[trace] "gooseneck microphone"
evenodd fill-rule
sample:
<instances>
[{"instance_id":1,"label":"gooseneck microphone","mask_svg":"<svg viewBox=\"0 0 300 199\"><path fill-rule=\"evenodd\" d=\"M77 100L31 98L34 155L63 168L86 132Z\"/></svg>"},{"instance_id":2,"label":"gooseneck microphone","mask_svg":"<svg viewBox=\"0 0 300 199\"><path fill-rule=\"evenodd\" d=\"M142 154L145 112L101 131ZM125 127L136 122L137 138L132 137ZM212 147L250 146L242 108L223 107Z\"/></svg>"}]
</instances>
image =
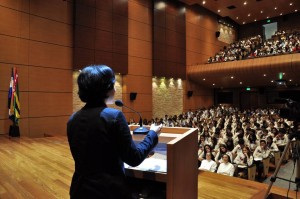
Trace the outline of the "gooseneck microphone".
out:
<instances>
[{"instance_id":1,"label":"gooseneck microphone","mask_svg":"<svg viewBox=\"0 0 300 199\"><path fill-rule=\"evenodd\" d=\"M150 131L147 128L143 127L142 118L140 113L129 107L123 104L124 103L120 100L116 100L115 103L115 105L121 107L125 107L130 110L138 114L140 118L139 123L140 127L137 128L133 130L133 134L146 134Z\"/></svg>"}]
</instances>

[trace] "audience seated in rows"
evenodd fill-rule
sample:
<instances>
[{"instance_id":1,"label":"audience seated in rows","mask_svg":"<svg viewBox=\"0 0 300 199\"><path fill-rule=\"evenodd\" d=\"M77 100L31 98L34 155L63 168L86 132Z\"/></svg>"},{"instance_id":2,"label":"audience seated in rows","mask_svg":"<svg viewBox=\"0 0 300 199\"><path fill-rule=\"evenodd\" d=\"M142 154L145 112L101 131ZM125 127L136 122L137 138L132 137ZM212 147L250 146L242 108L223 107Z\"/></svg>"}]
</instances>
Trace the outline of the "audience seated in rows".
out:
<instances>
[{"instance_id":1,"label":"audience seated in rows","mask_svg":"<svg viewBox=\"0 0 300 199\"><path fill-rule=\"evenodd\" d=\"M226 61L242 60L252 58L268 56L273 55L278 55L288 53L300 52L300 31L295 31L288 33L284 31L277 31L272 37L272 38L264 41L260 35L245 39L232 43L228 46L226 46L213 56L208 59L207 63L228 62Z\"/></svg>"},{"instance_id":2,"label":"audience seated in rows","mask_svg":"<svg viewBox=\"0 0 300 199\"><path fill-rule=\"evenodd\" d=\"M293 122L279 117L279 110L275 109L260 109L240 111L238 108L218 106L207 109L201 109L194 111L189 111L179 115L171 116L165 115L164 118L156 118L149 121L145 120L143 122L146 126L155 123L159 123L166 127L183 127L198 128L199 132L198 137L198 153L199 169L214 172L246 178L247 178L247 169L253 166L256 166L258 180L264 180L265 176L263 161L267 158L274 158L274 153L282 152L288 141L288 133L293 126ZM233 170L230 165L233 164ZM225 157L226 162L223 161Z\"/></svg>"}]
</instances>

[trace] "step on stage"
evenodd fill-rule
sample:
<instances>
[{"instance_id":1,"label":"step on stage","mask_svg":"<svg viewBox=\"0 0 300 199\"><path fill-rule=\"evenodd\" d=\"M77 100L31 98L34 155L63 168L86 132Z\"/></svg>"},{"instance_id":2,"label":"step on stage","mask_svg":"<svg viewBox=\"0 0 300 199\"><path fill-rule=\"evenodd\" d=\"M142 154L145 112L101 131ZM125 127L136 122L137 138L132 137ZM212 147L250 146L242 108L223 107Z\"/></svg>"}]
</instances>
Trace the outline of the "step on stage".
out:
<instances>
[{"instance_id":1,"label":"step on stage","mask_svg":"<svg viewBox=\"0 0 300 199\"><path fill-rule=\"evenodd\" d=\"M54 198L69 198L69 188L74 168L74 163L69 148L66 136L56 137L37 138L33 139L24 137L18 138L11 138L1 135L0 138L0 199L13 198L45 198L49 199ZM224 176L214 173L200 171L198 177L198 198L208 199L211 198L233 198L242 199L253 198L258 199L263 198L268 186L267 184L231 177ZM285 197L288 190L273 186L271 192ZM296 198L296 192L290 189L289 198Z\"/></svg>"}]
</instances>

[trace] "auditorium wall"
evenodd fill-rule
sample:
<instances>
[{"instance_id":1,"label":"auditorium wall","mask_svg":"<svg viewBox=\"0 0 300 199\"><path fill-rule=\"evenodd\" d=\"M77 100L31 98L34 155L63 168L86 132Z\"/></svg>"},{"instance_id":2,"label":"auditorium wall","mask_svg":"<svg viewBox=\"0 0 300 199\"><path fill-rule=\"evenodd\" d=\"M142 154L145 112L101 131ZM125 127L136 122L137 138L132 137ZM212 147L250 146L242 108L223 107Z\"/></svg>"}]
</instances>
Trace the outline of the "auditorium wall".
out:
<instances>
[{"instance_id":1,"label":"auditorium wall","mask_svg":"<svg viewBox=\"0 0 300 199\"><path fill-rule=\"evenodd\" d=\"M153 77L152 80L153 105L153 118L162 118L166 115L172 116L181 114L183 110L183 101L185 81L181 80L182 79L166 78L161 78Z\"/></svg>"},{"instance_id":2,"label":"auditorium wall","mask_svg":"<svg viewBox=\"0 0 300 199\"><path fill-rule=\"evenodd\" d=\"M8 118L7 98L12 66L18 69L19 81L19 90L21 111L20 128L21 136L40 137L49 134L65 134L66 123L72 111L72 24L73 17L72 8L72 0L68 1L54 0L50 1L36 0L20 0L16 1L1 1L0 4L0 53L0 134L8 134L9 125L13 123Z\"/></svg>"},{"instance_id":3,"label":"auditorium wall","mask_svg":"<svg viewBox=\"0 0 300 199\"><path fill-rule=\"evenodd\" d=\"M226 45L226 44L222 42L217 39L215 34L218 29L218 25L217 15L199 6L189 6L186 10L186 55L187 71L189 70L189 66L194 65L206 63L208 58L213 55ZM193 91L193 96L189 97L185 94L183 95L184 101L184 111L197 109L200 107L208 107L213 105L214 99L213 93L213 89L205 88L200 85L193 82L187 79L186 87L185 91Z\"/></svg>"},{"instance_id":4,"label":"auditorium wall","mask_svg":"<svg viewBox=\"0 0 300 199\"><path fill-rule=\"evenodd\" d=\"M268 19L271 20L271 23L276 22L277 22L278 30L296 29L300 30L299 19L300 21L300 14L299 12L295 12L297 13L294 13L282 16L272 18ZM262 27L264 24L268 24L266 20L262 20L260 21L259 21L243 25L240 26L239 31L239 37L237 38L241 39L254 36L257 35L262 35L262 31L263 31Z\"/></svg>"}]
</instances>

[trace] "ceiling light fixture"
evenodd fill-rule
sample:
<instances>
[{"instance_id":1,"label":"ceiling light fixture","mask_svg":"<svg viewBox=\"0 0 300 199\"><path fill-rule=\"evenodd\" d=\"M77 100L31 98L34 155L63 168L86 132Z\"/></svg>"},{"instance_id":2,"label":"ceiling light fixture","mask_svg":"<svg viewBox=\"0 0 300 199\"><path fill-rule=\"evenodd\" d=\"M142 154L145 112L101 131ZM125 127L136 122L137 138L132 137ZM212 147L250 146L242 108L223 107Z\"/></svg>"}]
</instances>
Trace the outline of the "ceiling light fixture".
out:
<instances>
[{"instance_id":1,"label":"ceiling light fixture","mask_svg":"<svg viewBox=\"0 0 300 199\"><path fill-rule=\"evenodd\" d=\"M288 4L291 6L294 4L292 3Z\"/></svg>"},{"instance_id":2,"label":"ceiling light fixture","mask_svg":"<svg viewBox=\"0 0 300 199\"><path fill-rule=\"evenodd\" d=\"M202 4L204 5L206 2L207 1L203 1Z\"/></svg>"},{"instance_id":3,"label":"ceiling light fixture","mask_svg":"<svg viewBox=\"0 0 300 199\"><path fill-rule=\"evenodd\" d=\"M222 10L218 10L218 13L222 12L220 11Z\"/></svg>"},{"instance_id":4,"label":"ceiling light fixture","mask_svg":"<svg viewBox=\"0 0 300 199\"><path fill-rule=\"evenodd\" d=\"M273 8L276 10L277 10L277 7Z\"/></svg>"},{"instance_id":5,"label":"ceiling light fixture","mask_svg":"<svg viewBox=\"0 0 300 199\"><path fill-rule=\"evenodd\" d=\"M251 13L249 13L248 16L249 18L251 15Z\"/></svg>"},{"instance_id":6,"label":"ceiling light fixture","mask_svg":"<svg viewBox=\"0 0 300 199\"><path fill-rule=\"evenodd\" d=\"M261 10L260 13L263 13L263 10Z\"/></svg>"},{"instance_id":7,"label":"ceiling light fixture","mask_svg":"<svg viewBox=\"0 0 300 199\"><path fill-rule=\"evenodd\" d=\"M282 14L284 13L280 13L280 16L284 15Z\"/></svg>"},{"instance_id":8,"label":"ceiling light fixture","mask_svg":"<svg viewBox=\"0 0 300 199\"><path fill-rule=\"evenodd\" d=\"M239 19L239 17L236 17L236 19Z\"/></svg>"},{"instance_id":9,"label":"ceiling light fixture","mask_svg":"<svg viewBox=\"0 0 300 199\"><path fill-rule=\"evenodd\" d=\"M245 22L242 23L245 24Z\"/></svg>"},{"instance_id":10,"label":"ceiling light fixture","mask_svg":"<svg viewBox=\"0 0 300 199\"><path fill-rule=\"evenodd\" d=\"M244 5L247 5L247 2L245 0Z\"/></svg>"}]
</instances>

